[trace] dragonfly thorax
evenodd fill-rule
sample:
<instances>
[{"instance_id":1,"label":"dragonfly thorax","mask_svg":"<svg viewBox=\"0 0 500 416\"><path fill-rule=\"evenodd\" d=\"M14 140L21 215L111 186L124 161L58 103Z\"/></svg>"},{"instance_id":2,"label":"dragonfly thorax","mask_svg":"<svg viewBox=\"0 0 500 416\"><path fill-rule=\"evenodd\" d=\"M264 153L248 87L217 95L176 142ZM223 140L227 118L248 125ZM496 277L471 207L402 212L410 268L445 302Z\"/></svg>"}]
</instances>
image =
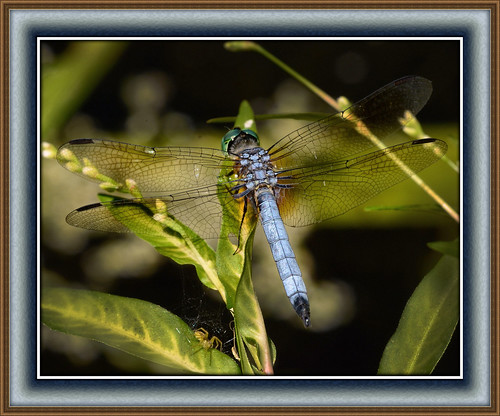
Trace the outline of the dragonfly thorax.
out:
<instances>
[{"instance_id":1,"label":"dragonfly thorax","mask_svg":"<svg viewBox=\"0 0 500 416\"><path fill-rule=\"evenodd\" d=\"M275 187L278 182L277 175L273 168L268 152L264 149L259 147L248 148L239 154L234 167L238 177L238 185L233 187L234 197L239 198L247 195L251 192L263 187Z\"/></svg>"}]
</instances>

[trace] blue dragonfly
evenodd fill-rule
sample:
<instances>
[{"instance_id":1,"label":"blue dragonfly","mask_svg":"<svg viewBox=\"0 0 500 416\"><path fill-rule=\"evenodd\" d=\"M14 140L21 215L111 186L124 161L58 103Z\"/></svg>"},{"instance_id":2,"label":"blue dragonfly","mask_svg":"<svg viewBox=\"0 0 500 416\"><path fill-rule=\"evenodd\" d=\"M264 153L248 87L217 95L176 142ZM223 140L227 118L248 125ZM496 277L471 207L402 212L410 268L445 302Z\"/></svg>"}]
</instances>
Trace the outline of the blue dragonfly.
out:
<instances>
[{"instance_id":1,"label":"blue dragonfly","mask_svg":"<svg viewBox=\"0 0 500 416\"><path fill-rule=\"evenodd\" d=\"M425 138L379 149L373 145L373 135L381 139L401 128L401 119L409 113L416 115L429 99L432 91L431 81L421 77L408 76L388 84L345 110L306 125L280 139L267 149L260 147L258 135L253 130L234 128L223 136L221 150L190 147L150 147L96 139L79 139L68 142L59 149L57 159L65 168L74 171L66 156L70 150L78 159L87 161L102 175L122 184L132 177L141 193L141 197L93 204L72 211L66 219L69 224L86 229L114 232L130 231L111 210L117 206L153 206L161 200L169 215L186 225L201 238L218 238L223 214L236 203L241 214L240 225L247 218L260 219L289 300L306 327L310 325L310 307L305 285L284 225L299 227L314 224L340 215L362 204L381 192L438 161L447 151L447 144L439 139ZM79 170L78 175L96 181L103 181ZM239 244L244 228L235 231ZM133 215L131 210L122 215Z\"/></svg>"}]
</instances>

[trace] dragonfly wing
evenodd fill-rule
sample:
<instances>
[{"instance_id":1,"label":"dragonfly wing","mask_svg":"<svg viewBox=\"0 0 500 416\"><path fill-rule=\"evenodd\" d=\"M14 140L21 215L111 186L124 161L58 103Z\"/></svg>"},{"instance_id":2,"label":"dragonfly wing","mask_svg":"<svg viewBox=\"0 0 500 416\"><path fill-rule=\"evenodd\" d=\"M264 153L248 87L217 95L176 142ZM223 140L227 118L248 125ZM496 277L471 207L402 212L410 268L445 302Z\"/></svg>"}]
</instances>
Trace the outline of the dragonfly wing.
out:
<instances>
[{"instance_id":1,"label":"dragonfly wing","mask_svg":"<svg viewBox=\"0 0 500 416\"><path fill-rule=\"evenodd\" d=\"M216 238L220 233L223 209L243 216L243 204L232 197L229 191L236 182L228 177L232 174L233 161L221 151L205 148L186 148L182 147L154 148L110 141L89 139L78 139L68 143L59 149L57 159L63 166L85 178L98 182L104 182L103 175L123 185L128 178L134 180L139 191L147 197L138 199L122 199L85 206L70 213L67 218L67 222L78 227L95 230L117 232L128 232L129 228L125 224L133 222L135 232L146 234L157 233L158 219L162 217L158 207L164 207L169 215L183 223L202 238ZM98 170L99 176L88 175L88 170L78 168L78 163ZM247 208L246 216L256 216L253 207ZM229 204L233 204L229 210Z\"/></svg>"},{"instance_id":2,"label":"dragonfly wing","mask_svg":"<svg viewBox=\"0 0 500 416\"><path fill-rule=\"evenodd\" d=\"M139 199L120 199L112 201L92 204L81 207L69 213L66 218L67 223L73 226L90 230L119 233L124 233L133 231L139 234L154 234L158 222L154 218L154 212L151 208L160 198L143 198ZM126 226L127 222L133 222L134 226L134 231Z\"/></svg>"},{"instance_id":3,"label":"dragonfly wing","mask_svg":"<svg viewBox=\"0 0 500 416\"><path fill-rule=\"evenodd\" d=\"M84 165L95 167L100 174L111 178L119 183L124 184L126 179L133 179L141 192L171 192L180 191L212 185L217 183L221 168L230 166L231 162L221 151L204 148L162 147L154 148L111 141L90 139L76 139L60 147L56 158L62 166L85 178L98 182L103 182L98 178L93 178L75 167L75 161Z\"/></svg>"},{"instance_id":4,"label":"dragonfly wing","mask_svg":"<svg viewBox=\"0 0 500 416\"><path fill-rule=\"evenodd\" d=\"M303 226L313 224L342 214L362 204L381 192L429 166L440 159L446 153L447 147L445 142L435 139L422 139L408 142L351 159L326 163L319 165L288 170L279 174L287 178L279 182L292 186L287 189L281 189L278 199L281 214L285 223L291 226ZM401 161L406 167L401 168Z\"/></svg>"},{"instance_id":5,"label":"dragonfly wing","mask_svg":"<svg viewBox=\"0 0 500 416\"><path fill-rule=\"evenodd\" d=\"M276 167L280 169L325 163L334 160L340 160L357 155L374 147L374 143L366 136L370 132L380 139L401 128L400 120L409 110L414 116L421 110L428 100L432 91L431 81L421 77L406 77L386 85L344 111L309 124L289 134L277 142L268 150Z\"/></svg>"}]
</instances>

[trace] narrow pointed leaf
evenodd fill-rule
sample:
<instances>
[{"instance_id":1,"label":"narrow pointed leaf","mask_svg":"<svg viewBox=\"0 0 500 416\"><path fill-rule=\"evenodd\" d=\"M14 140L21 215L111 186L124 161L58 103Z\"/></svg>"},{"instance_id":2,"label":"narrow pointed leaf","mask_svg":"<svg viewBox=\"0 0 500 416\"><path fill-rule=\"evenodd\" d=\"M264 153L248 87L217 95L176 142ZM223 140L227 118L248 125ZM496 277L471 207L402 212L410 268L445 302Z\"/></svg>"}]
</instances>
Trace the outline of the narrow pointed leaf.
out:
<instances>
[{"instance_id":1,"label":"narrow pointed leaf","mask_svg":"<svg viewBox=\"0 0 500 416\"><path fill-rule=\"evenodd\" d=\"M234 198L228 193L221 193L219 196L221 205L224 207L224 212L220 237L217 248L216 259L216 265L218 274L225 287L228 296L227 305L229 309L233 308L236 291L239 281L245 266L245 261L252 258L252 251L251 247L257 219L247 213L244 218L244 223L240 224L244 214L244 205L243 201L232 200L227 201ZM243 101L240 106L238 116L234 126L244 129L251 129L256 131L256 127L252 109L247 101ZM221 177L225 177L230 174L229 169L221 171ZM247 252L240 247L245 247L249 243L249 252ZM241 229L243 240L239 241L238 235Z\"/></svg>"},{"instance_id":2,"label":"narrow pointed leaf","mask_svg":"<svg viewBox=\"0 0 500 416\"><path fill-rule=\"evenodd\" d=\"M245 270L240 281L236 295L235 308L235 321L238 334L237 340L242 344L239 345L240 357L244 357L241 361L243 374L259 374L272 375L274 358L272 352L271 343L267 335L261 310L254 291L249 268L245 266Z\"/></svg>"},{"instance_id":3,"label":"narrow pointed leaf","mask_svg":"<svg viewBox=\"0 0 500 416\"><path fill-rule=\"evenodd\" d=\"M222 281L230 284L228 307L234 306L235 326L235 333L242 370L244 374L272 374L272 360L270 347L261 311L254 292L251 277L251 267L253 240L257 219L247 211L242 224L241 221L245 212L243 202L230 204L220 201L225 208L222 226L221 237L217 250L217 269ZM253 119L253 111L245 100L241 105L239 115L234 126L256 130ZM235 237L239 244L235 245L231 240L231 236Z\"/></svg>"},{"instance_id":4,"label":"narrow pointed leaf","mask_svg":"<svg viewBox=\"0 0 500 416\"><path fill-rule=\"evenodd\" d=\"M379 375L430 375L449 344L459 318L459 263L456 257L445 255L438 263L424 278L415 291L405 307L397 329L384 350L378 371Z\"/></svg>"}]
</instances>

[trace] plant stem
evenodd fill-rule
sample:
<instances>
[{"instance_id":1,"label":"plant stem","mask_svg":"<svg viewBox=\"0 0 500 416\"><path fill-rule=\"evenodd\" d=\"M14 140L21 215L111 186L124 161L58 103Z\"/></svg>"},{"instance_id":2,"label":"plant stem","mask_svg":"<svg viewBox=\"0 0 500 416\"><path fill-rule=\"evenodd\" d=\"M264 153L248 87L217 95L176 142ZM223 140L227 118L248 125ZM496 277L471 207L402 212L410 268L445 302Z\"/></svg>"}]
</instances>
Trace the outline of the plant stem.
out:
<instances>
[{"instance_id":1,"label":"plant stem","mask_svg":"<svg viewBox=\"0 0 500 416\"><path fill-rule=\"evenodd\" d=\"M253 51L261 54L300 82L315 94L337 111L340 111L340 107L337 101L328 94L312 83L287 65L257 43L250 41L234 41L232 42L226 42L225 47L227 50L235 52L244 51ZM412 175L411 179L432 198L457 222L459 222L459 214L448 204L417 175ZM382 142L372 134L366 135L376 146L382 149L386 147ZM367 131L366 127L360 126L359 132Z\"/></svg>"}]
</instances>

